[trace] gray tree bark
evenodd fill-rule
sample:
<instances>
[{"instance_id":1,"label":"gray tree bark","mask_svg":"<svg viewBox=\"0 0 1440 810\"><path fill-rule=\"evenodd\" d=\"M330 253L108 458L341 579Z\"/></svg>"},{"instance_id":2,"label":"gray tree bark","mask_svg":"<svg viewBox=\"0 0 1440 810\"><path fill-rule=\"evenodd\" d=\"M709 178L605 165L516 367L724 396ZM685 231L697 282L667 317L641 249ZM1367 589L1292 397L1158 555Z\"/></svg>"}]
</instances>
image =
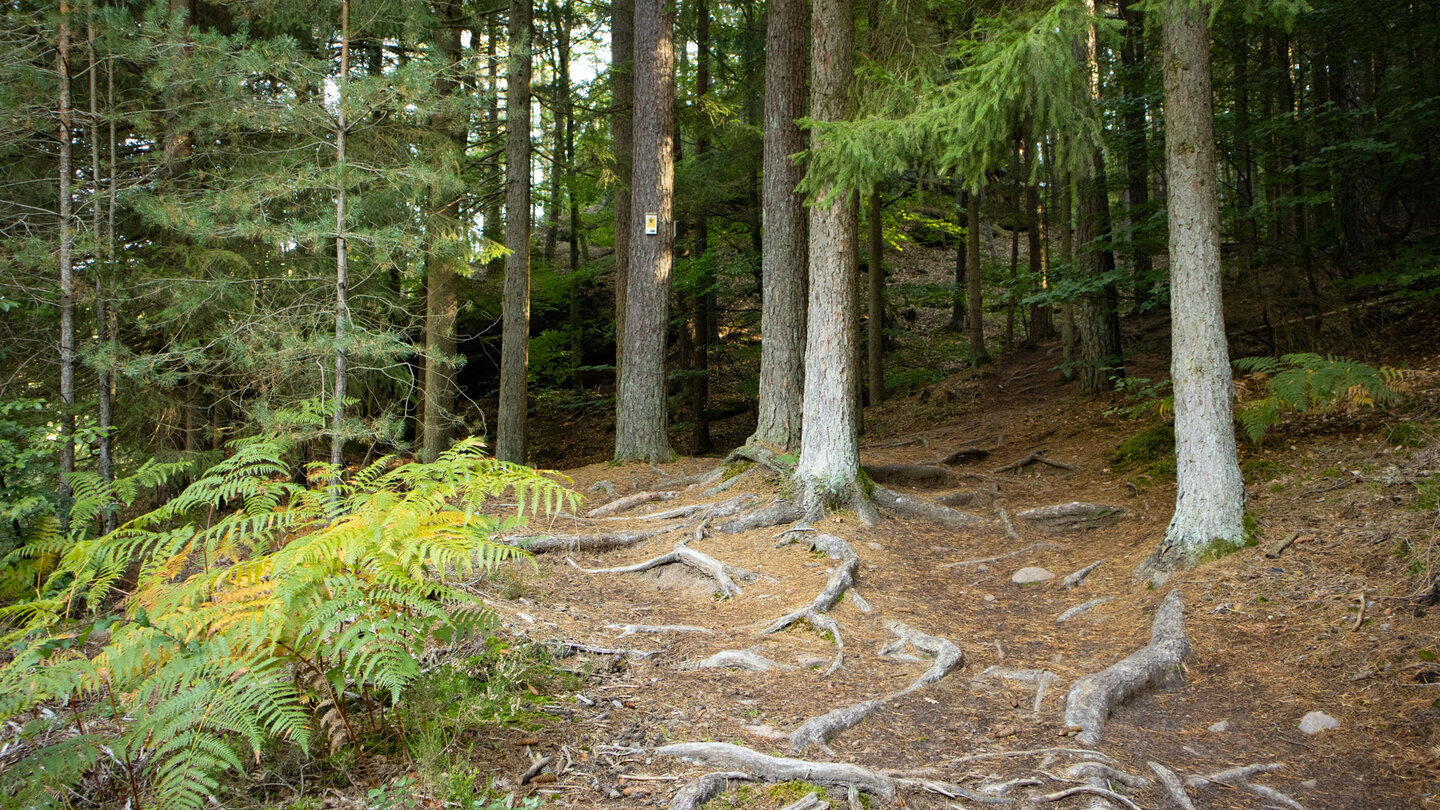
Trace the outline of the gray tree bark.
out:
<instances>
[{"instance_id":1,"label":"gray tree bark","mask_svg":"<svg viewBox=\"0 0 1440 810\"><path fill-rule=\"evenodd\" d=\"M635 86L630 263L627 291L624 356L617 407L616 460L664 461L672 455L667 433L665 362L672 262L674 157L673 148L675 82L673 40L674 19L664 0L635 0ZM653 217L655 233L647 233L647 220Z\"/></svg>"},{"instance_id":2,"label":"gray tree bark","mask_svg":"<svg viewBox=\"0 0 1440 810\"><path fill-rule=\"evenodd\" d=\"M805 171L788 157L805 149L805 137L795 121L805 114L806 46L809 11L806 0L771 0L767 25L763 156L764 170L763 198L764 218L762 261L765 289L762 301L762 345L757 428L750 440L788 452L798 448L801 434L807 259L806 215L802 195L795 191Z\"/></svg>"},{"instance_id":3,"label":"gray tree bark","mask_svg":"<svg viewBox=\"0 0 1440 810\"><path fill-rule=\"evenodd\" d=\"M1233 420L1233 386L1222 311L1217 167L1213 125L1207 7L1194 7L1184 0L1168 0L1163 25L1172 328L1172 377L1174 389L1177 467L1177 496L1175 512L1164 537L1146 568L1193 564L1204 551L1243 545L1244 486L1238 465Z\"/></svg>"},{"instance_id":4,"label":"gray tree bark","mask_svg":"<svg viewBox=\"0 0 1440 810\"><path fill-rule=\"evenodd\" d=\"M706 411L709 397L709 354L711 346L717 341L716 325L710 316L710 300L714 294L714 273L707 272L702 280L703 291L692 298L691 307L694 329L693 352L693 373L690 384L690 406L693 416L693 452L698 455L708 453L713 447ZM708 0L696 0L696 34L697 56L695 83L697 117L696 124L696 162L704 161L710 149L708 115L706 107L710 86L710 8ZM708 249L709 222L705 207L702 203L695 212L694 256L702 260Z\"/></svg>"},{"instance_id":5,"label":"gray tree bark","mask_svg":"<svg viewBox=\"0 0 1440 810\"><path fill-rule=\"evenodd\" d=\"M868 245L868 305L869 315L867 341L868 355L869 402L874 407L885 400L883 333L885 299L884 294L884 274L882 265L883 245L880 196L878 190L872 193L869 200Z\"/></svg>"},{"instance_id":6,"label":"gray tree bark","mask_svg":"<svg viewBox=\"0 0 1440 810\"><path fill-rule=\"evenodd\" d=\"M69 23L70 5L62 1L56 47L56 64L59 83L58 93L59 149L58 159L59 271L60 341L59 345L61 410L60 415L60 477L58 488L62 521L66 521L72 489L66 477L75 470L75 380L74 285L72 259L73 241L71 192L73 119L71 99L70 49L71 35Z\"/></svg>"},{"instance_id":7,"label":"gray tree bark","mask_svg":"<svg viewBox=\"0 0 1440 810\"><path fill-rule=\"evenodd\" d=\"M983 187L970 191L967 210L966 275L966 298L969 351L971 364L976 366L991 362L985 344L983 317L983 280L981 262L981 207L984 195Z\"/></svg>"},{"instance_id":8,"label":"gray tree bark","mask_svg":"<svg viewBox=\"0 0 1440 810\"><path fill-rule=\"evenodd\" d=\"M502 299L503 316L499 403L495 457L503 461L524 463L526 456L526 429L530 288L530 145L531 51L533 40L533 0L511 0L509 28L509 64L507 73L505 243L510 252L506 259Z\"/></svg>"},{"instance_id":9,"label":"gray tree bark","mask_svg":"<svg viewBox=\"0 0 1440 810\"><path fill-rule=\"evenodd\" d=\"M634 0L613 0L611 44L612 59L611 78L613 99L612 132L615 181L613 214L615 285L616 388L618 392L623 369L624 338L626 325L626 301L629 277L633 166ZM619 400L617 396L617 422Z\"/></svg>"},{"instance_id":10,"label":"gray tree bark","mask_svg":"<svg viewBox=\"0 0 1440 810\"><path fill-rule=\"evenodd\" d=\"M819 191L810 209L809 265L814 271L809 290L801 448L795 476L801 506L809 513L833 504L869 505L858 485L859 462L857 433L858 409L854 392L856 324L853 297L857 291L858 269L855 250L856 210L849 195L832 188ZM854 75L855 31L851 0L815 0L812 26L811 118L822 121L846 120L850 112L849 87Z\"/></svg>"},{"instance_id":11,"label":"gray tree bark","mask_svg":"<svg viewBox=\"0 0 1440 810\"><path fill-rule=\"evenodd\" d=\"M347 201L346 176L348 123L346 110L349 66L350 12L350 0L341 0L341 48L338 81L337 117L335 126L336 144L336 179L335 218L336 288L334 332L335 336L333 406L330 463L338 469L343 465L344 437L343 433L344 401L347 394L348 374L345 347L349 321L347 240L346 235Z\"/></svg>"}]
</instances>

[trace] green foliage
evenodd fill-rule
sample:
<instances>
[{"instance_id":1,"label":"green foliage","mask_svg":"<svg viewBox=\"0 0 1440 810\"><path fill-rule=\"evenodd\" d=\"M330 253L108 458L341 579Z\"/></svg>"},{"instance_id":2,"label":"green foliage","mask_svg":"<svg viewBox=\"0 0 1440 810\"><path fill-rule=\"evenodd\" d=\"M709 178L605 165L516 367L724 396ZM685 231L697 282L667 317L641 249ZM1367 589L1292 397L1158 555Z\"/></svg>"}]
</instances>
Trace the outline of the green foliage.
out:
<instances>
[{"instance_id":1,"label":"green foliage","mask_svg":"<svg viewBox=\"0 0 1440 810\"><path fill-rule=\"evenodd\" d=\"M1265 395L1244 403L1238 408L1237 416L1250 440L1258 446L1266 433L1285 413L1325 411L1347 404L1364 407L1389 404L1399 400L1399 393L1391 386L1403 374L1399 370L1386 367L1376 368L1361 362L1335 356L1323 356L1311 353L1295 353L1276 358L1266 357L1239 358L1233 362L1237 370L1265 389Z\"/></svg>"},{"instance_id":2,"label":"green foliage","mask_svg":"<svg viewBox=\"0 0 1440 810\"><path fill-rule=\"evenodd\" d=\"M1262 482L1272 480L1289 471L1289 466L1279 462L1267 459L1252 459L1245 462L1241 469L1247 482Z\"/></svg>"},{"instance_id":3,"label":"green foliage","mask_svg":"<svg viewBox=\"0 0 1440 810\"><path fill-rule=\"evenodd\" d=\"M1123 441L1110 455L1109 462L1118 473L1136 470L1153 475L1175 476L1175 434L1173 424L1160 422Z\"/></svg>"},{"instance_id":4,"label":"green foliage","mask_svg":"<svg viewBox=\"0 0 1440 810\"><path fill-rule=\"evenodd\" d=\"M19 769L29 796L52 794L100 750L109 751L149 792L147 804L169 808L200 808L219 791L221 775L242 768L241 750L258 753L269 740L309 747L316 725L333 749L354 741L347 710L357 693L395 700L420 672L418 657L429 640L454 640L484 628L488 616L478 599L452 581L523 553L491 539L530 512L553 512L576 497L551 477L485 457L477 440L462 441L430 465L379 460L345 479L327 464L311 465L310 488L291 482L285 443L272 437L236 443L233 455L211 468L176 497L103 537L82 539L65 549L33 598L0 609L12 658L0 671L0 719L14 719L57 700L73 706L76 734L42 736L70 717L30 730L35 747ZM519 502L517 518L502 519L480 513L485 499L509 491ZM58 757L64 768L40 767Z\"/></svg>"},{"instance_id":5,"label":"green foliage","mask_svg":"<svg viewBox=\"0 0 1440 810\"><path fill-rule=\"evenodd\" d=\"M893 367L886 369L885 378L886 390L894 394L903 393L919 389L946 379L947 375L944 371L932 367L912 368Z\"/></svg>"},{"instance_id":6,"label":"green foliage","mask_svg":"<svg viewBox=\"0 0 1440 810\"><path fill-rule=\"evenodd\" d=\"M1113 388L1123 402L1105 411L1106 415L1118 415L1133 419L1138 419L1151 414L1168 419L1173 414L1174 406L1173 395L1170 391L1172 382L1168 379L1156 382L1144 377L1123 377L1115 380Z\"/></svg>"},{"instance_id":7,"label":"green foliage","mask_svg":"<svg viewBox=\"0 0 1440 810\"><path fill-rule=\"evenodd\" d=\"M1413 422L1398 422L1387 429L1386 442L1393 447L1416 449L1426 447L1432 439L1431 432L1424 427Z\"/></svg>"}]
</instances>

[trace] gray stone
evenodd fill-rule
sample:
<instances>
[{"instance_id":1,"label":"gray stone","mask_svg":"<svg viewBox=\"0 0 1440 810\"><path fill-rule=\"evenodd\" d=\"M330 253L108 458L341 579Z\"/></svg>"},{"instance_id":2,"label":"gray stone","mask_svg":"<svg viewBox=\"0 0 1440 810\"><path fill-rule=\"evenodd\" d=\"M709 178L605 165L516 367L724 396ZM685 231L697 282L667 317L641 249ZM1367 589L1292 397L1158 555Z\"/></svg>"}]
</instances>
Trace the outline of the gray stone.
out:
<instances>
[{"instance_id":1,"label":"gray stone","mask_svg":"<svg viewBox=\"0 0 1440 810\"><path fill-rule=\"evenodd\" d=\"M1229 724L1228 720L1221 720L1209 726L1207 730L1213 733L1223 733L1229 731Z\"/></svg>"},{"instance_id":2,"label":"gray stone","mask_svg":"<svg viewBox=\"0 0 1440 810\"><path fill-rule=\"evenodd\" d=\"M1301 782L1300 786L1308 790L1312 790L1318 787L1318 780L1314 779L1308 779Z\"/></svg>"},{"instance_id":3,"label":"gray stone","mask_svg":"<svg viewBox=\"0 0 1440 810\"><path fill-rule=\"evenodd\" d=\"M1313 711L1306 714L1299 724L1299 730L1308 735L1312 735L1328 729L1338 728L1340 724L1338 720L1321 711Z\"/></svg>"},{"instance_id":4,"label":"gray stone","mask_svg":"<svg viewBox=\"0 0 1440 810\"><path fill-rule=\"evenodd\" d=\"M1043 568L1030 566L1022 568L1015 572L1012 578L1012 582L1023 585L1044 582L1054 578L1055 574Z\"/></svg>"}]
</instances>

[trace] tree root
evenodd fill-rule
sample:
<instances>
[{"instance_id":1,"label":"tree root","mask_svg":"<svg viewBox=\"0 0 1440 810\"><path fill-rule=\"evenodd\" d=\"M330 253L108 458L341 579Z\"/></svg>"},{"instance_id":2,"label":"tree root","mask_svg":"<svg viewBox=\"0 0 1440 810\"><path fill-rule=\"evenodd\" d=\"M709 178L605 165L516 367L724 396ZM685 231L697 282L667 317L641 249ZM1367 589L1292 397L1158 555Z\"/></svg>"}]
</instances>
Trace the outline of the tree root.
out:
<instances>
[{"instance_id":1,"label":"tree root","mask_svg":"<svg viewBox=\"0 0 1440 810\"><path fill-rule=\"evenodd\" d=\"M704 490L702 494L708 497L722 493L733 487L740 481L748 476L753 471L753 467L723 480Z\"/></svg>"},{"instance_id":2,"label":"tree root","mask_svg":"<svg viewBox=\"0 0 1440 810\"><path fill-rule=\"evenodd\" d=\"M748 774L736 771L721 771L707 774L682 787L672 798L669 804L670 810L698 810L704 804L727 790L730 782L749 779Z\"/></svg>"},{"instance_id":3,"label":"tree root","mask_svg":"<svg viewBox=\"0 0 1440 810\"><path fill-rule=\"evenodd\" d=\"M767 506L738 515L728 520L714 525L714 529L722 533L733 534L783 524L792 523L803 518L803 512L793 504L777 499Z\"/></svg>"},{"instance_id":4,"label":"tree root","mask_svg":"<svg viewBox=\"0 0 1440 810\"><path fill-rule=\"evenodd\" d=\"M944 564L938 567L945 569L959 567L969 565L975 565L989 563L1019 555L1035 549L1049 546L1049 543L1037 542L1026 547L1003 554L980 559L967 560Z\"/></svg>"},{"instance_id":5,"label":"tree root","mask_svg":"<svg viewBox=\"0 0 1440 810\"><path fill-rule=\"evenodd\" d=\"M1073 589L1082 583L1087 576L1102 564L1105 560L1103 558L1073 572L1062 579L1061 583L1061 587L1065 589Z\"/></svg>"},{"instance_id":6,"label":"tree root","mask_svg":"<svg viewBox=\"0 0 1440 810\"><path fill-rule=\"evenodd\" d=\"M685 665L684 669L739 669L751 671L766 671L794 669L748 650L722 650L699 662Z\"/></svg>"},{"instance_id":7,"label":"tree root","mask_svg":"<svg viewBox=\"0 0 1440 810\"><path fill-rule=\"evenodd\" d=\"M1016 806L1016 802L1010 799L986 795L955 784L937 780L925 779L902 779L895 779L897 786L919 789L954 799L965 799L979 804L1012 807Z\"/></svg>"},{"instance_id":8,"label":"tree root","mask_svg":"<svg viewBox=\"0 0 1440 810\"><path fill-rule=\"evenodd\" d=\"M1088 780L1097 779L1107 782L1116 782L1128 788L1135 789L1149 788L1151 781L1141 776L1130 774L1100 762L1089 761L1078 763L1069 767L1066 772L1069 777Z\"/></svg>"},{"instance_id":9,"label":"tree root","mask_svg":"<svg viewBox=\"0 0 1440 810\"><path fill-rule=\"evenodd\" d=\"M1101 604L1111 601L1114 597L1107 596L1091 599L1074 606L1066 610L1059 615L1056 620L1057 623L1063 623Z\"/></svg>"},{"instance_id":10,"label":"tree root","mask_svg":"<svg viewBox=\"0 0 1440 810\"><path fill-rule=\"evenodd\" d=\"M1014 527L1006 511L1003 507L997 507L998 518L1006 535L1011 539L1018 542L1023 542L1023 538L1019 534Z\"/></svg>"},{"instance_id":11,"label":"tree root","mask_svg":"<svg viewBox=\"0 0 1440 810\"><path fill-rule=\"evenodd\" d=\"M1059 679L1055 674L1047 670L1010 670L992 666L981 673L981 677L994 676L1023 683L1035 687L1036 691L1032 711L1038 714L1042 708L1044 697L1050 683Z\"/></svg>"},{"instance_id":12,"label":"tree root","mask_svg":"<svg viewBox=\"0 0 1440 810\"><path fill-rule=\"evenodd\" d=\"M507 538L506 542L517 546L533 554L538 554L565 551L601 551L629 547L672 530L673 526L633 531L600 534L552 535L528 536Z\"/></svg>"},{"instance_id":13,"label":"tree root","mask_svg":"<svg viewBox=\"0 0 1440 810\"><path fill-rule=\"evenodd\" d=\"M617 514L647 503L673 500L682 494L676 491L655 490L638 492L617 499L587 512L585 516L589 518L594 518Z\"/></svg>"},{"instance_id":14,"label":"tree root","mask_svg":"<svg viewBox=\"0 0 1440 810\"><path fill-rule=\"evenodd\" d=\"M783 810L827 810L830 806L829 802L819 799L817 792L810 792L800 799L780 809Z\"/></svg>"},{"instance_id":15,"label":"tree root","mask_svg":"<svg viewBox=\"0 0 1440 810\"><path fill-rule=\"evenodd\" d=\"M965 463L974 460L982 460L988 457L991 451L983 448L971 446L958 449L939 461L939 463L946 465L955 465Z\"/></svg>"},{"instance_id":16,"label":"tree root","mask_svg":"<svg viewBox=\"0 0 1440 810\"><path fill-rule=\"evenodd\" d=\"M573 559L566 557L566 561L575 568L587 574L613 574L636 573L662 566L677 563L685 564L713 579L723 597L728 598L743 594L743 590L734 580L752 581L758 577L754 572L728 565L702 552L689 548L683 539L672 551L634 565L596 569L586 569L575 563Z\"/></svg>"},{"instance_id":17,"label":"tree root","mask_svg":"<svg viewBox=\"0 0 1440 810\"><path fill-rule=\"evenodd\" d=\"M880 484L935 488L940 488L954 486L957 480L955 474L945 466L926 464L891 464L887 465L864 465L861 469L873 480Z\"/></svg>"},{"instance_id":18,"label":"tree root","mask_svg":"<svg viewBox=\"0 0 1440 810\"><path fill-rule=\"evenodd\" d=\"M1042 464L1067 471L1074 472L1079 470L1079 466L1053 460L1045 457L1042 452L1036 452L1016 461L993 470L991 474L999 474L1012 471L1033 464Z\"/></svg>"},{"instance_id":19,"label":"tree root","mask_svg":"<svg viewBox=\"0 0 1440 810\"><path fill-rule=\"evenodd\" d=\"M1279 763L1264 763L1227 769L1210 775L1192 776L1186 779L1186 786L1198 788L1213 784L1232 786L1237 786L1247 781L1255 775L1277 771L1285 767Z\"/></svg>"},{"instance_id":20,"label":"tree root","mask_svg":"<svg viewBox=\"0 0 1440 810\"><path fill-rule=\"evenodd\" d=\"M766 635L778 632L810 614L822 614L828 612L854 584L854 578L859 566L859 557L851 546L841 538L822 533L816 533L807 538L811 548L825 553L832 559L839 560L839 564L831 572L825 587L811 603L775 620L762 631Z\"/></svg>"},{"instance_id":21,"label":"tree root","mask_svg":"<svg viewBox=\"0 0 1440 810\"><path fill-rule=\"evenodd\" d=\"M1305 810L1304 806L1299 803L1287 794L1262 784L1251 782L1246 782L1243 787L1253 793L1292 810Z\"/></svg>"},{"instance_id":22,"label":"tree root","mask_svg":"<svg viewBox=\"0 0 1440 810\"><path fill-rule=\"evenodd\" d=\"M877 505L900 516L924 520L955 528L972 528L980 523L980 519L973 515L938 504L909 497L883 487L876 487L874 497Z\"/></svg>"},{"instance_id":23,"label":"tree root","mask_svg":"<svg viewBox=\"0 0 1440 810\"><path fill-rule=\"evenodd\" d=\"M1175 803L1182 810L1196 810L1195 806L1185 791L1184 786L1179 778L1173 771L1162 764L1150 760L1147 765L1164 787Z\"/></svg>"},{"instance_id":24,"label":"tree root","mask_svg":"<svg viewBox=\"0 0 1440 810\"><path fill-rule=\"evenodd\" d=\"M1076 502L1056 504L1026 510L1017 514L1020 519L1039 525L1045 532L1055 533L1069 531L1075 529L1088 529L1117 522L1126 512L1122 507Z\"/></svg>"},{"instance_id":25,"label":"tree root","mask_svg":"<svg viewBox=\"0 0 1440 810\"><path fill-rule=\"evenodd\" d=\"M1183 603L1178 591L1172 591L1165 597L1156 613L1149 644L1104 670L1080 678L1072 685L1067 700L1065 724L1082 728L1078 738L1081 742L1092 745L1098 742L1102 728L1113 709L1134 695L1151 686L1161 686L1175 679L1190 649L1184 630Z\"/></svg>"},{"instance_id":26,"label":"tree root","mask_svg":"<svg viewBox=\"0 0 1440 810\"><path fill-rule=\"evenodd\" d=\"M1055 802L1075 795L1086 794L1096 795L1119 803L1132 810L1142 810L1139 806L1129 799L1119 794L1104 788L1087 785L1083 785L1044 795L1043 800L1050 802Z\"/></svg>"},{"instance_id":27,"label":"tree root","mask_svg":"<svg viewBox=\"0 0 1440 810\"><path fill-rule=\"evenodd\" d=\"M790 745L795 752L803 751L811 745L818 745L830 753L824 746L835 736L857 725L886 704L922 687L933 683L963 664L963 654L958 647L948 640L928 635L899 622L891 621L886 625L898 638L880 649L879 655L893 654L908 644L935 657L935 661L930 668L904 689L884 697L865 701L812 718L804 723L790 735ZM819 618L812 614L811 621Z\"/></svg>"},{"instance_id":28,"label":"tree root","mask_svg":"<svg viewBox=\"0 0 1440 810\"><path fill-rule=\"evenodd\" d=\"M800 781L840 787L853 786L878 798L887 800L895 797L895 783L883 775L859 766L842 763L822 763L790 758L769 756L738 745L726 743L679 743L659 747L654 751L658 755L671 756L713 766L742 771L757 779L772 782Z\"/></svg>"},{"instance_id":29,"label":"tree root","mask_svg":"<svg viewBox=\"0 0 1440 810\"><path fill-rule=\"evenodd\" d=\"M608 648L566 641L542 643L557 650L557 658L565 658L578 653L605 655L620 655L629 657L650 658L659 655L659 651L647 651L618 648Z\"/></svg>"},{"instance_id":30,"label":"tree root","mask_svg":"<svg viewBox=\"0 0 1440 810\"><path fill-rule=\"evenodd\" d=\"M752 443L742 446L731 451L722 464L729 464L739 460L750 461L762 467L783 478L789 478L793 471L790 467L781 462L776 454L764 446Z\"/></svg>"},{"instance_id":31,"label":"tree root","mask_svg":"<svg viewBox=\"0 0 1440 810\"><path fill-rule=\"evenodd\" d=\"M623 631L615 637L618 639L637 634L695 633L714 635L714 631L708 628L690 625L650 625L628 624L606 624L605 629L615 629Z\"/></svg>"}]
</instances>

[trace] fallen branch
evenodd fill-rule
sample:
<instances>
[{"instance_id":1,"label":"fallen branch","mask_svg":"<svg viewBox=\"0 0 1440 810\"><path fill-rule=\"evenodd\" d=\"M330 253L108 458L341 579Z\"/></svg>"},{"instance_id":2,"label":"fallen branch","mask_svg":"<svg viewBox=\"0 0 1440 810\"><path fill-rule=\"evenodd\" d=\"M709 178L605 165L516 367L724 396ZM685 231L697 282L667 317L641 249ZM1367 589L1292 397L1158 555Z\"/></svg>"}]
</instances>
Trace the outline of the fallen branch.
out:
<instances>
[{"instance_id":1,"label":"fallen branch","mask_svg":"<svg viewBox=\"0 0 1440 810\"><path fill-rule=\"evenodd\" d=\"M637 634L693 633L711 634L715 631L708 628L690 625L649 625L627 624L607 624L605 629L617 629L623 631L615 637L618 639Z\"/></svg>"},{"instance_id":2,"label":"fallen branch","mask_svg":"<svg viewBox=\"0 0 1440 810\"><path fill-rule=\"evenodd\" d=\"M1114 597L1107 596L1091 599L1074 606L1066 610L1059 615L1056 620L1057 623L1063 623L1101 604L1111 601Z\"/></svg>"},{"instance_id":3,"label":"fallen branch","mask_svg":"<svg viewBox=\"0 0 1440 810\"><path fill-rule=\"evenodd\" d=\"M762 671L793 669L751 651L733 650L722 650L699 662L687 665L683 668L690 669L739 669L751 671Z\"/></svg>"},{"instance_id":4,"label":"fallen branch","mask_svg":"<svg viewBox=\"0 0 1440 810\"><path fill-rule=\"evenodd\" d=\"M933 503L905 496L883 487L876 487L874 494L876 504L900 516L925 520L956 528L970 528L979 523L980 519L973 515Z\"/></svg>"},{"instance_id":5,"label":"fallen branch","mask_svg":"<svg viewBox=\"0 0 1440 810\"><path fill-rule=\"evenodd\" d=\"M1023 548L1003 554L985 558L969 560L965 560L941 565L940 568L945 569L959 567L969 565L975 565L993 562L1015 556L1043 547L1047 547L1049 544L1041 542L1037 542Z\"/></svg>"},{"instance_id":6,"label":"fallen branch","mask_svg":"<svg viewBox=\"0 0 1440 810\"><path fill-rule=\"evenodd\" d=\"M680 743L658 747L655 751L656 755L671 756L714 766L741 770L756 778L772 782L798 781L844 787L853 786L881 799L892 799L895 794L895 784L889 779L875 772L859 766L842 763L822 763L790 758L765 755L744 747L727 743Z\"/></svg>"},{"instance_id":7,"label":"fallen branch","mask_svg":"<svg viewBox=\"0 0 1440 810\"><path fill-rule=\"evenodd\" d=\"M699 810L700 806L727 790L731 781L750 779L748 774L736 771L723 771L706 774L683 787L673 796L669 805L670 810Z\"/></svg>"},{"instance_id":8,"label":"fallen branch","mask_svg":"<svg viewBox=\"0 0 1440 810\"><path fill-rule=\"evenodd\" d=\"M1172 591L1165 597L1156 613L1149 644L1117 663L1099 672L1084 676L1072 685L1067 700L1065 724L1083 729L1077 738L1088 745L1097 743L1104 725L1114 708L1148 687L1163 685L1175 678L1191 649L1184 632L1183 603L1178 591Z\"/></svg>"},{"instance_id":9,"label":"fallen branch","mask_svg":"<svg viewBox=\"0 0 1440 810\"><path fill-rule=\"evenodd\" d=\"M507 538L506 542L517 546L533 554L538 554L565 551L595 551L610 550L632 546L673 529L672 525L658 528L636 531L589 535L551 535L516 537Z\"/></svg>"},{"instance_id":10,"label":"fallen branch","mask_svg":"<svg viewBox=\"0 0 1440 810\"><path fill-rule=\"evenodd\" d=\"M999 474L1015 470L1033 464L1043 464L1056 468L1074 472L1079 470L1079 466L1053 460L1045 457L1042 452L1036 452L1016 461L993 470L991 474Z\"/></svg>"},{"instance_id":11,"label":"fallen branch","mask_svg":"<svg viewBox=\"0 0 1440 810\"><path fill-rule=\"evenodd\" d=\"M528 784L548 766L552 764L554 760L553 755L547 754L535 760L527 770L521 774L519 784L523 786Z\"/></svg>"},{"instance_id":12,"label":"fallen branch","mask_svg":"<svg viewBox=\"0 0 1440 810\"><path fill-rule=\"evenodd\" d=\"M680 496L681 492L656 490L654 491L644 491L625 496L586 512L586 518L596 518L620 513L646 503L672 500Z\"/></svg>"},{"instance_id":13,"label":"fallen branch","mask_svg":"<svg viewBox=\"0 0 1440 810\"><path fill-rule=\"evenodd\" d=\"M1105 560L1102 558L1064 577L1061 582L1061 587L1065 589L1072 589L1080 585L1088 575L1101 565Z\"/></svg>"},{"instance_id":14,"label":"fallen branch","mask_svg":"<svg viewBox=\"0 0 1440 810\"><path fill-rule=\"evenodd\" d=\"M557 649L557 657L564 658L574 654L581 653L603 655L621 655L629 657L648 658L658 655L660 651L646 651L618 648L608 648L572 642L561 641L559 642L550 641L541 643Z\"/></svg>"},{"instance_id":15,"label":"fallen branch","mask_svg":"<svg viewBox=\"0 0 1440 810\"><path fill-rule=\"evenodd\" d=\"M1303 534L1299 531L1294 531L1285 538L1275 544L1264 552L1265 557L1274 559L1280 557L1282 553Z\"/></svg>"}]
</instances>

